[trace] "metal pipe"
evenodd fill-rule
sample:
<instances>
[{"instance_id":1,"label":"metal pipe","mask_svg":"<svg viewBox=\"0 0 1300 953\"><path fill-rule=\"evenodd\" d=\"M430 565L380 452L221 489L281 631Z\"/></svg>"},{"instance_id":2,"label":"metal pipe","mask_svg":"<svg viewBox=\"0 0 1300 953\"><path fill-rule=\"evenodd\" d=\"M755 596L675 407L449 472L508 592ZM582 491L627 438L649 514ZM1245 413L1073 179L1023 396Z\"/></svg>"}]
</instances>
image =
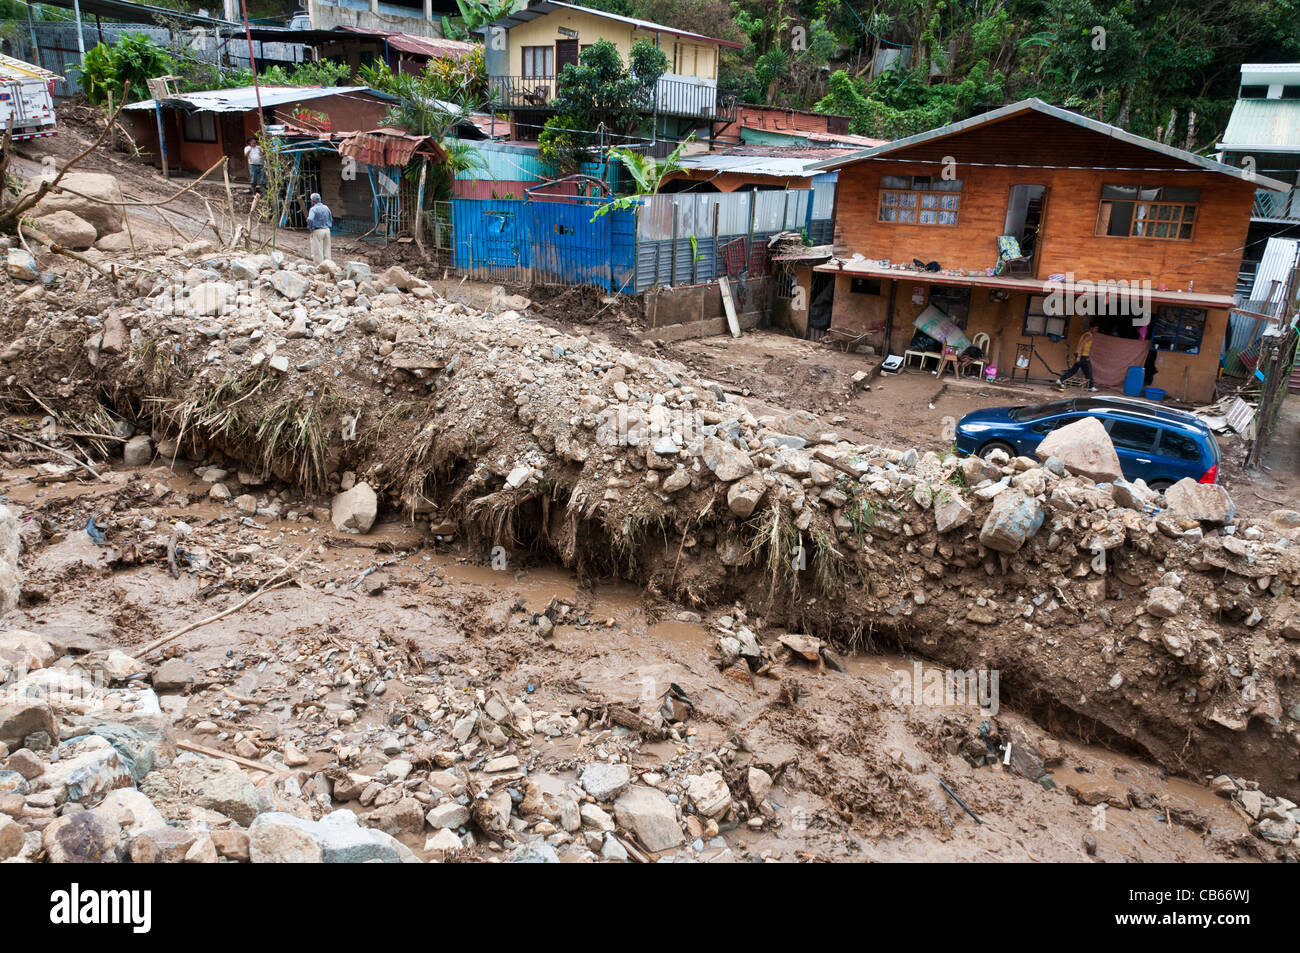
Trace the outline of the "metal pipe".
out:
<instances>
[{"instance_id":1,"label":"metal pipe","mask_svg":"<svg viewBox=\"0 0 1300 953\"><path fill-rule=\"evenodd\" d=\"M74 0L74 14L77 31L77 38L80 63L84 67L85 50L83 31L79 0Z\"/></svg>"},{"instance_id":2,"label":"metal pipe","mask_svg":"<svg viewBox=\"0 0 1300 953\"><path fill-rule=\"evenodd\" d=\"M246 0L240 0L241 11L249 49L250 65L258 110L259 128L264 140L266 131L262 103L260 96L260 89L252 39L247 10ZM268 144L263 142L264 147Z\"/></svg>"}]
</instances>

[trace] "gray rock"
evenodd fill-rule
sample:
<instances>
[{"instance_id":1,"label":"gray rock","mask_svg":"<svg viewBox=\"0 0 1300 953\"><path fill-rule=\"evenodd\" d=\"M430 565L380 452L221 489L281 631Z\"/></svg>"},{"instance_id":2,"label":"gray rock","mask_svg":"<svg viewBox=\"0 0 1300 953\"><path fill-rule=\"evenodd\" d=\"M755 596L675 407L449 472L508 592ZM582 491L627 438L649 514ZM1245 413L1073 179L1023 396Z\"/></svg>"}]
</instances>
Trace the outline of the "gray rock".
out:
<instances>
[{"instance_id":1,"label":"gray rock","mask_svg":"<svg viewBox=\"0 0 1300 953\"><path fill-rule=\"evenodd\" d=\"M736 516L743 519L748 517L752 514L765 493L766 488L762 475L757 473L752 473L734 482L728 489L727 500L729 509Z\"/></svg>"},{"instance_id":2,"label":"gray rock","mask_svg":"<svg viewBox=\"0 0 1300 953\"><path fill-rule=\"evenodd\" d=\"M1235 507L1227 490L1218 484L1202 484L1188 477L1179 481L1165 491L1165 506L1172 517L1220 525L1231 522L1235 515Z\"/></svg>"},{"instance_id":3,"label":"gray rock","mask_svg":"<svg viewBox=\"0 0 1300 953\"><path fill-rule=\"evenodd\" d=\"M123 461L126 466L137 467L148 465L152 459L153 453L153 441L148 435L138 435L128 440L124 446L123 455Z\"/></svg>"},{"instance_id":4,"label":"gray rock","mask_svg":"<svg viewBox=\"0 0 1300 953\"><path fill-rule=\"evenodd\" d=\"M233 761L209 759L185 762L178 773L181 788L189 792L194 804L225 815L243 826L248 826L269 807L262 794L238 766Z\"/></svg>"},{"instance_id":5,"label":"gray rock","mask_svg":"<svg viewBox=\"0 0 1300 953\"><path fill-rule=\"evenodd\" d=\"M615 816L619 826L631 832L646 849L655 852L671 849L684 843L684 834L677 818L675 807L664 793L651 787L639 785L628 788L614 803Z\"/></svg>"},{"instance_id":6,"label":"gray rock","mask_svg":"<svg viewBox=\"0 0 1300 953\"><path fill-rule=\"evenodd\" d=\"M339 532L367 533L373 525L377 514L377 496L368 483L362 482L356 484L353 488L334 497L331 504L331 521Z\"/></svg>"},{"instance_id":7,"label":"gray rock","mask_svg":"<svg viewBox=\"0 0 1300 953\"><path fill-rule=\"evenodd\" d=\"M509 855L507 862L512 863L560 863L559 859L554 849L550 844L543 842L535 842L518 846Z\"/></svg>"},{"instance_id":8,"label":"gray rock","mask_svg":"<svg viewBox=\"0 0 1300 953\"><path fill-rule=\"evenodd\" d=\"M435 829L453 829L463 827L469 822L470 814L469 809L453 801L437 805L429 811L426 817L428 824Z\"/></svg>"},{"instance_id":9,"label":"gray rock","mask_svg":"<svg viewBox=\"0 0 1300 953\"><path fill-rule=\"evenodd\" d=\"M608 801L618 796L630 783L630 771L626 765L618 764L592 763L585 768L580 777L580 782L584 791L599 801Z\"/></svg>"},{"instance_id":10,"label":"gray rock","mask_svg":"<svg viewBox=\"0 0 1300 953\"><path fill-rule=\"evenodd\" d=\"M307 277L297 272L285 270L278 270L269 276L268 281L274 289L286 298L292 300L297 300L303 297L310 288L311 282Z\"/></svg>"},{"instance_id":11,"label":"gray rock","mask_svg":"<svg viewBox=\"0 0 1300 953\"><path fill-rule=\"evenodd\" d=\"M997 496L980 533L980 543L991 549L1008 554L1018 552L1025 542L1035 534L1041 526L1044 518L1044 509L1036 499L1028 497L1019 490L1007 490Z\"/></svg>"},{"instance_id":12,"label":"gray rock","mask_svg":"<svg viewBox=\"0 0 1300 953\"><path fill-rule=\"evenodd\" d=\"M937 530L941 533L957 529L968 523L973 514L972 508L965 501L958 490L949 486L941 488L934 496L933 504Z\"/></svg>"},{"instance_id":13,"label":"gray rock","mask_svg":"<svg viewBox=\"0 0 1300 953\"><path fill-rule=\"evenodd\" d=\"M0 742L8 745L10 749L16 749L23 746L24 739L30 734L43 731L52 738L57 737L57 727L53 712L49 705L33 701L20 701L14 704L0 706Z\"/></svg>"},{"instance_id":14,"label":"gray rock","mask_svg":"<svg viewBox=\"0 0 1300 953\"><path fill-rule=\"evenodd\" d=\"M709 437L705 440L702 457L704 463L719 481L732 482L754 471L754 466L748 454L741 450L715 437Z\"/></svg>"}]
</instances>

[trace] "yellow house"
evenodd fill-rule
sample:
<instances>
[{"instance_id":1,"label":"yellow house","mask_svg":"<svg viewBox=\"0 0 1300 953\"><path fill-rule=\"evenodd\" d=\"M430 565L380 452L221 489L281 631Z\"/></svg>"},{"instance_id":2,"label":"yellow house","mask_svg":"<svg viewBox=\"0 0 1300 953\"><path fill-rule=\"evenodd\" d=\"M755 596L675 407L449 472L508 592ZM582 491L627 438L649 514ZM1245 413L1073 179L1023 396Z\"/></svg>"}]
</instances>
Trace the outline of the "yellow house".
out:
<instances>
[{"instance_id":1,"label":"yellow house","mask_svg":"<svg viewBox=\"0 0 1300 953\"><path fill-rule=\"evenodd\" d=\"M612 42L626 63L634 43L644 38L664 51L670 67L657 84L653 115L679 119L692 124L711 123L726 111L718 102L717 82L719 54L722 47L740 48L740 44L679 30L673 27L552 0L533 0L525 7L481 28L485 45L485 62L495 105L512 113L512 118L523 127L541 126L555 92L555 79L566 64L577 63L581 51L601 39Z\"/></svg>"}]
</instances>

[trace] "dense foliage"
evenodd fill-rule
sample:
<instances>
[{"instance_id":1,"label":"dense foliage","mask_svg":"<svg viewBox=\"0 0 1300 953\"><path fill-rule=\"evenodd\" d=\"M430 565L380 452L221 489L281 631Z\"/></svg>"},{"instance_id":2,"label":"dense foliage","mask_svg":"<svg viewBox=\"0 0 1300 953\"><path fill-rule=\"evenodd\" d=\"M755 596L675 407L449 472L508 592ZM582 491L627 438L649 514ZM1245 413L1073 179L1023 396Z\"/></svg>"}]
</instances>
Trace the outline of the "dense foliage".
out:
<instances>
[{"instance_id":1,"label":"dense foliage","mask_svg":"<svg viewBox=\"0 0 1300 953\"><path fill-rule=\"evenodd\" d=\"M1236 95L1241 63L1300 61L1300 0L584 0L584 4L746 44L743 50L724 52L718 85L745 101L848 114L853 132L893 138L975 114L993 106L1034 96L1179 145L1204 148L1221 132ZM872 67L876 59L892 61L883 71Z\"/></svg>"},{"instance_id":2,"label":"dense foliage","mask_svg":"<svg viewBox=\"0 0 1300 953\"><path fill-rule=\"evenodd\" d=\"M545 125L539 137L540 155L559 173L572 173L593 149L634 132L644 120L645 113L652 110L657 80L668 70L668 60L664 52L646 39L633 44L626 66L613 43L602 39L582 50L576 63L567 63L559 73L552 105L556 113Z\"/></svg>"}]
</instances>

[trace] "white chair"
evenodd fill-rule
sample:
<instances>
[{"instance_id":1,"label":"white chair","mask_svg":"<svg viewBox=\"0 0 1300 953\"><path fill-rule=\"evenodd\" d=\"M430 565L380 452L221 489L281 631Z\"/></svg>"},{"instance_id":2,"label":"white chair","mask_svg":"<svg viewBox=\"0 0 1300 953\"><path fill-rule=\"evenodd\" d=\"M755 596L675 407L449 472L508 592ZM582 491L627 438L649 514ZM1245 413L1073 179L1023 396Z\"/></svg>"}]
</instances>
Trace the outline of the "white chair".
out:
<instances>
[{"instance_id":1,"label":"white chair","mask_svg":"<svg viewBox=\"0 0 1300 953\"><path fill-rule=\"evenodd\" d=\"M977 378L983 378L985 368L987 364L988 351L990 344L990 338L987 333L979 332L972 340L972 344L980 350L982 357L968 359L962 362L962 374L965 375L968 369L975 368L976 372L973 376Z\"/></svg>"}]
</instances>

